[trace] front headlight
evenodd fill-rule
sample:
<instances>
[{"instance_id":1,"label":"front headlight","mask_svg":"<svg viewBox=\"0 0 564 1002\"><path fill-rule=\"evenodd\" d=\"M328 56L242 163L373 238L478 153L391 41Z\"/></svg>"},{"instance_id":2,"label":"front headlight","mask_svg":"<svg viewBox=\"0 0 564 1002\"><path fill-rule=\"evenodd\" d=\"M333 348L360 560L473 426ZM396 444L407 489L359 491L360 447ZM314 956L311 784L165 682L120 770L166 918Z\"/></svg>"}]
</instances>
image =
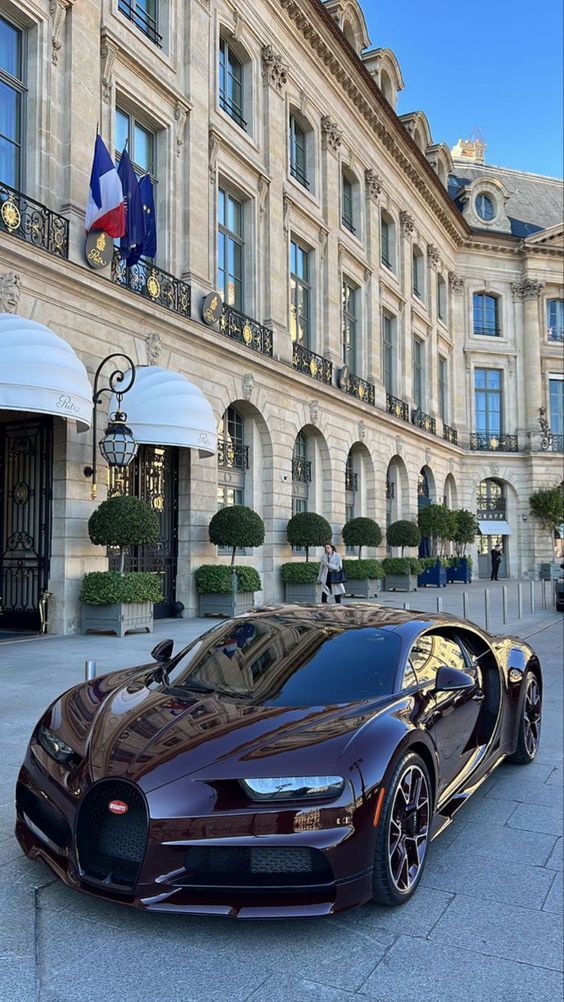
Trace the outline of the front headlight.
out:
<instances>
[{"instance_id":1,"label":"front headlight","mask_svg":"<svg viewBox=\"0 0 564 1002\"><path fill-rule=\"evenodd\" d=\"M68 745L53 731L43 725L40 725L37 734L37 739L42 748L54 759L60 763L70 766L80 758L73 749Z\"/></svg>"},{"instance_id":2,"label":"front headlight","mask_svg":"<svg viewBox=\"0 0 564 1002\"><path fill-rule=\"evenodd\" d=\"M241 780L241 784L250 797L254 800L264 800L297 799L309 797L336 797L341 793L344 787L344 778L337 776L304 776L296 777L256 778Z\"/></svg>"}]
</instances>

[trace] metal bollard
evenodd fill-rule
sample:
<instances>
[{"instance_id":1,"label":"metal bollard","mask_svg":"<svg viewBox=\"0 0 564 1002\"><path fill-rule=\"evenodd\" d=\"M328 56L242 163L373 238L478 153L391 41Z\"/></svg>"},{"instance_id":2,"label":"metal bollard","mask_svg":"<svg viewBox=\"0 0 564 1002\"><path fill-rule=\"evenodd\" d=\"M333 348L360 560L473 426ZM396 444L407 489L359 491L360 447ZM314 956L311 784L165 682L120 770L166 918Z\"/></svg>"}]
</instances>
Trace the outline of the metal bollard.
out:
<instances>
[{"instance_id":1,"label":"metal bollard","mask_svg":"<svg viewBox=\"0 0 564 1002\"><path fill-rule=\"evenodd\" d=\"M541 604L543 611L547 610L546 582L544 579L541 584Z\"/></svg>"},{"instance_id":2,"label":"metal bollard","mask_svg":"<svg viewBox=\"0 0 564 1002\"><path fill-rule=\"evenodd\" d=\"M93 680L96 676L96 660L85 660L85 681Z\"/></svg>"},{"instance_id":3,"label":"metal bollard","mask_svg":"<svg viewBox=\"0 0 564 1002\"><path fill-rule=\"evenodd\" d=\"M465 619L469 619L469 593L464 591L462 596L463 600L463 616Z\"/></svg>"},{"instance_id":4,"label":"metal bollard","mask_svg":"<svg viewBox=\"0 0 564 1002\"><path fill-rule=\"evenodd\" d=\"M530 608L531 614L535 614L535 584L534 580L529 581L530 589Z\"/></svg>"},{"instance_id":5,"label":"metal bollard","mask_svg":"<svg viewBox=\"0 0 564 1002\"><path fill-rule=\"evenodd\" d=\"M522 582L519 581L517 585L518 612L518 619L522 618L523 614L523 601Z\"/></svg>"},{"instance_id":6,"label":"metal bollard","mask_svg":"<svg viewBox=\"0 0 564 1002\"><path fill-rule=\"evenodd\" d=\"M437 612L439 613L443 611L443 600L442 596L437 596L436 601L437 608Z\"/></svg>"},{"instance_id":7,"label":"metal bollard","mask_svg":"<svg viewBox=\"0 0 564 1002\"><path fill-rule=\"evenodd\" d=\"M491 610L490 603L490 591L486 588L484 591L484 607L485 629L488 631L490 627Z\"/></svg>"},{"instance_id":8,"label":"metal bollard","mask_svg":"<svg viewBox=\"0 0 564 1002\"><path fill-rule=\"evenodd\" d=\"M502 610L503 624L506 624L508 620L508 591L507 586L503 585L502 588Z\"/></svg>"},{"instance_id":9,"label":"metal bollard","mask_svg":"<svg viewBox=\"0 0 564 1002\"><path fill-rule=\"evenodd\" d=\"M408 602L404 602L403 605L403 609L406 610L410 610L410 603Z\"/></svg>"}]
</instances>

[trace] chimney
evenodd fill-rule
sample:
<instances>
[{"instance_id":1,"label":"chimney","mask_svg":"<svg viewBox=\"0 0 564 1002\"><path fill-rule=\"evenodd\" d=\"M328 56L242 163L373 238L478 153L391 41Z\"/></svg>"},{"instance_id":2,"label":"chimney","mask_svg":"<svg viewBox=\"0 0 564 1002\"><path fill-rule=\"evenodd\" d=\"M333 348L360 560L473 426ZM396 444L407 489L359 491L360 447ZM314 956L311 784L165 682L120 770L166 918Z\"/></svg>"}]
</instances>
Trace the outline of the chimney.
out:
<instances>
[{"instance_id":1,"label":"chimney","mask_svg":"<svg viewBox=\"0 0 564 1002\"><path fill-rule=\"evenodd\" d=\"M484 154L487 145L479 139L469 139L467 140L459 139L457 144L451 149L451 153L454 160L462 161L470 163L481 164L485 163Z\"/></svg>"}]
</instances>

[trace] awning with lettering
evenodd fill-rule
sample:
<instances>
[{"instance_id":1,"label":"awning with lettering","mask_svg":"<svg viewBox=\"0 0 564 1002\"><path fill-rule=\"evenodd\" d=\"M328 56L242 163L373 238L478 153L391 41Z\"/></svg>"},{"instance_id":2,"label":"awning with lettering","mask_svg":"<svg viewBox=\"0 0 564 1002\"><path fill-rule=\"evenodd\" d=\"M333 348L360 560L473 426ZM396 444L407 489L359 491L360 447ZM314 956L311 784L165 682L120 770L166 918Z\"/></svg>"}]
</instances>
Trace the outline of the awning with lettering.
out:
<instances>
[{"instance_id":1,"label":"awning with lettering","mask_svg":"<svg viewBox=\"0 0 564 1002\"><path fill-rule=\"evenodd\" d=\"M15 314L1 313L0 318L0 410L22 411L27 413L53 415L76 420L81 431L90 428L92 421L92 390L85 367L69 344L46 326Z\"/></svg>"},{"instance_id":2,"label":"awning with lettering","mask_svg":"<svg viewBox=\"0 0 564 1002\"><path fill-rule=\"evenodd\" d=\"M503 536L510 535L512 531L507 521L491 519L489 520L479 520L478 523L481 534L486 536L499 535Z\"/></svg>"}]
</instances>

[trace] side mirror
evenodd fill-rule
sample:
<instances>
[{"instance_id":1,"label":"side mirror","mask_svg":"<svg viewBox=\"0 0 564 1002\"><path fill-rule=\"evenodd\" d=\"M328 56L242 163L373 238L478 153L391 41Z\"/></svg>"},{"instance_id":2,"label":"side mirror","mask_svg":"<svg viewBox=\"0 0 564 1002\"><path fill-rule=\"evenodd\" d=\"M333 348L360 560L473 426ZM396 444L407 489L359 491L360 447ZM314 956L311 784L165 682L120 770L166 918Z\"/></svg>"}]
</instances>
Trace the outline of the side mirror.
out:
<instances>
[{"instance_id":1,"label":"side mirror","mask_svg":"<svg viewBox=\"0 0 564 1002\"><path fill-rule=\"evenodd\" d=\"M436 678L435 692L461 691L473 688L476 684L475 680L467 673L447 666L441 666L438 670Z\"/></svg>"},{"instance_id":2,"label":"side mirror","mask_svg":"<svg viewBox=\"0 0 564 1002\"><path fill-rule=\"evenodd\" d=\"M165 639L157 644L153 649L151 653L151 656L156 662L163 663L170 661L173 651L174 643L173 639Z\"/></svg>"}]
</instances>

